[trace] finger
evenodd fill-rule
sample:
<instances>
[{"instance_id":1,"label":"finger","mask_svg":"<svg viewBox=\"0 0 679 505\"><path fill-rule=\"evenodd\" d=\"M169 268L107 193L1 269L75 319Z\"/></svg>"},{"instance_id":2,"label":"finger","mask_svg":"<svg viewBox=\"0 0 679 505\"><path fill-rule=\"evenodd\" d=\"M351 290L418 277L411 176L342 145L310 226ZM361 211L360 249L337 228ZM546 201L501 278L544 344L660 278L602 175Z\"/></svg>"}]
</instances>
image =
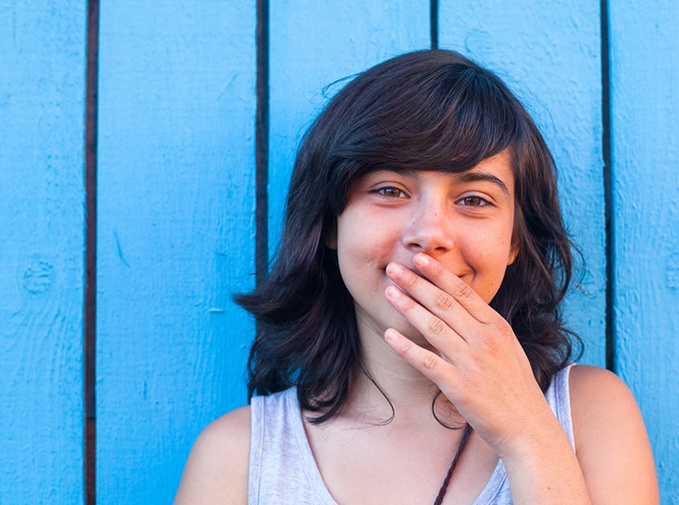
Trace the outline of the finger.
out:
<instances>
[{"instance_id":1,"label":"finger","mask_svg":"<svg viewBox=\"0 0 679 505\"><path fill-rule=\"evenodd\" d=\"M419 272L435 285L445 292L451 295L457 303L461 306L473 317L480 322L486 324L490 324L496 322L499 316L496 311L489 306L471 287L445 267L437 260L423 253L419 253L414 257L413 262Z\"/></svg>"},{"instance_id":2,"label":"finger","mask_svg":"<svg viewBox=\"0 0 679 505\"><path fill-rule=\"evenodd\" d=\"M459 334L464 336L471 328L473 324L479 324L467 310L458 303L453 296L433 284L427 279L397 263L390 263L386 269L386 273L392 281L410 296L432 313L444 321Z\"/></svg>"},{"instance_id":3,"label":"finger","mask_svg":"<svg viewBox=\"0 0 679 505\"><path fill-rule=\"evenodd\" d=\"M417 345L402 335L394 329L390 328L385 333L385 340L392 349L406 361L441 388L441 385L446 384L449 390L449 384L456 381L458 376L458 372L454 365L440 357L436 354Z\"/></svg>"},{"instance_id":4,"label":"finger","mask_svg":"<svg viewBox=\"0 0 679 505\"><path fill-rule=\"evenodd\" d=\"M464 339L442 319L425 308L419 303L412 298L403 293L400 289L395 286L388 286L385 290L385 296L395 309L402 315L423 335L426 340L434 346L437 350L450 357L460 354L464 349L463 345Z\"/></svg>"}]
</instances>

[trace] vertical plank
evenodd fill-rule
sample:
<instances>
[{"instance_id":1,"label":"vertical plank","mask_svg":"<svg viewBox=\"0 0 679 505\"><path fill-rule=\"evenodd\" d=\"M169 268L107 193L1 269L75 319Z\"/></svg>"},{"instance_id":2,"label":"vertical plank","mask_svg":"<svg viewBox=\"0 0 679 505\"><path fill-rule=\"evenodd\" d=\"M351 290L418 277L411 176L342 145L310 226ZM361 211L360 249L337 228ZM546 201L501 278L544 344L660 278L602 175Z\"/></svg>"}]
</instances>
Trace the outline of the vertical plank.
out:
<instances>
[{"instance_id":1,"label":"vertical plank","mask_svg":"<svg viewBox=\"0 0 679 505\"><path fill-rule=\"evenodd\" d=\"M97 341L97 498L99 505L124 503L163 504L172 502L190 446L201 429L214 418L246 402L244 382L246 355L254 330L252 322L231 300L232 293L253 288L255 195L254 144L256 99L255 90L255 2L143 1L102 2L100 21L99 187Z\"/></svg>"},{"instance_id":2,"label":"vertical plank","mask_svg":"<svg viewBox=\"0 0 679 505\"><path fill-rule=\"evenodd\" d=\"M0 501L4 505L34 503L83 503L83 422L82 331L84 216L83 210L85 79L86 1L70 0L55 6L46 1L30 2L0 1L0 168L0 428Z\"/></svg>"},{"instance_id":3,"label":"vertical plank","mask_svg":"<svg viewBox=\"0 0 679 505\"><path fill-rule=\"evenodd\" d=\"M570 325L585 341L584 362L605 366L606 273L604 188L603 179L600 31L599 3L580 0L546 3L535 0L466 2L441 0L439 17L440 47L458 50L493 70L504 79L531 112L553 153L559 170L562 204L567 225L585 258L586 270L567 300L566 313Z\"/></svg>"},{"instance_id":4,"label":"vertical plank","mask_svg":"<svg viewBox=\"0 0 679 505\"><path fill-rule=\"evenodd\" d=\"M270 3L270 101L269 242L272 256L278 244L289 182L296 151L302 136L322 107L332 95L348 82L347 78L379 62L402 52L430 48L429 2L354 0L342 2L303 0Z\"/></svg>"},{"instance_id":5,"label":"vertical plank","mask_svg":"<svg viewBox=\"0 0 679 505\"><path fill-rule=\"evenodd\" d=\"M611 131L614 201L615 276L616 358L617 371L631 387L640 404L649 431L658 469L663 504L679 504L679 435L676 428L679 415L679 309L679 238L677 234L679 219L679 179L676 172L679 159L679 68L675 59L679 49L679 4L671 0L660 0L651 4L637 0L629 2L610 2Z\"/></svg>"}]
</instances>

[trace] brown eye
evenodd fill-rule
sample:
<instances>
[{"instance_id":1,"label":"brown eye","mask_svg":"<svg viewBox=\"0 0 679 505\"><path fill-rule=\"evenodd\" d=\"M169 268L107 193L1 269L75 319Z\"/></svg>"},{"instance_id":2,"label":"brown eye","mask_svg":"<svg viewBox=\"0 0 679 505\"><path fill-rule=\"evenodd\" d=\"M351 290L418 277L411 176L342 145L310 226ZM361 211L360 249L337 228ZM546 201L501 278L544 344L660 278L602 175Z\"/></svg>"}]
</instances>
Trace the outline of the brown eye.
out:
<instances>
[{"instance_id":1,"label":"brown eye","mask_svg":"<svg viewBox=\"0 0 679 505\"><path fill-rule=\"evenodd\" d=\"M401 189L394 187L384 187L376 190L377 193L385 197L390 198L401 198L405 197L405 193Z\"/></svg>"},{"instance_id":2,"label":"brown eye","mask_svg":"<svg viewBox=\"0 0 679 505\"><path fill-rule=\"evenodd\" d=\"M469 196L462 199L461 201L465 206L474 207L482 207L490 204L486 200L480 197L476 196Z\"/></svg>"}]
</instances>

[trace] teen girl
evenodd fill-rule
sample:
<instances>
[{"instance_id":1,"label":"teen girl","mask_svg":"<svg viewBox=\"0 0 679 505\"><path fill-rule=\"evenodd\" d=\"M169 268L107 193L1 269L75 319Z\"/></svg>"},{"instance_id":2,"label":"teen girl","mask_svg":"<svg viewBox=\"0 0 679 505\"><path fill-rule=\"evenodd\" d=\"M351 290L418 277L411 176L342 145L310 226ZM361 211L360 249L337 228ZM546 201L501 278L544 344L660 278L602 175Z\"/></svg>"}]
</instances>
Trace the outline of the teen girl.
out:
<instances>
[{"instance_id":1,"label":"teen girl","mask_svg":"<svg viewBox=\"0 0 679 505\"><path fill-rule=\"evenodd\" d=\"M180 504L541 504L653 504L659 501L653 459L641 416L631 393L615 375L598 368L570 365L572 346L558 309L571 277L571 244L562 224L552 157L529 115L499 78L458 54L446 51L423 51L399 56L364 72L334 97L305 136L293 172L282 244L267 280L252 293L237 300L257 318L259 330L251 351L249 389L253 403L212 422L195 443L175 503Z\"/></svg>"}]
</instances>

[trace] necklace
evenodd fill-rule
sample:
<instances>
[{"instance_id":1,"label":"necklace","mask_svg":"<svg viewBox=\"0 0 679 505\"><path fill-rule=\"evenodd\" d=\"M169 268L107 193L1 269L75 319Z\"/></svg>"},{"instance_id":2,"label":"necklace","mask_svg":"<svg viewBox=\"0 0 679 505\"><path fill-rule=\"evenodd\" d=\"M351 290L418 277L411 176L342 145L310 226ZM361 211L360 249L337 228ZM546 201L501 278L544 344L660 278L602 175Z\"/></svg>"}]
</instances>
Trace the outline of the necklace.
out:
<instances>
[{"instance_id":1,"label":"necklace","mask_svg":"<svg viewBox=\"0 0 679 505\"><path fill-rule=\"evenodd\" d=\"M467 422L465 425L463 434L450 467L442 484L435 501L433 505L441 505L446 492L454 470L457 464L459 458L470 435L472 431L471 427Z\"/></svg>"}]
</instances>

